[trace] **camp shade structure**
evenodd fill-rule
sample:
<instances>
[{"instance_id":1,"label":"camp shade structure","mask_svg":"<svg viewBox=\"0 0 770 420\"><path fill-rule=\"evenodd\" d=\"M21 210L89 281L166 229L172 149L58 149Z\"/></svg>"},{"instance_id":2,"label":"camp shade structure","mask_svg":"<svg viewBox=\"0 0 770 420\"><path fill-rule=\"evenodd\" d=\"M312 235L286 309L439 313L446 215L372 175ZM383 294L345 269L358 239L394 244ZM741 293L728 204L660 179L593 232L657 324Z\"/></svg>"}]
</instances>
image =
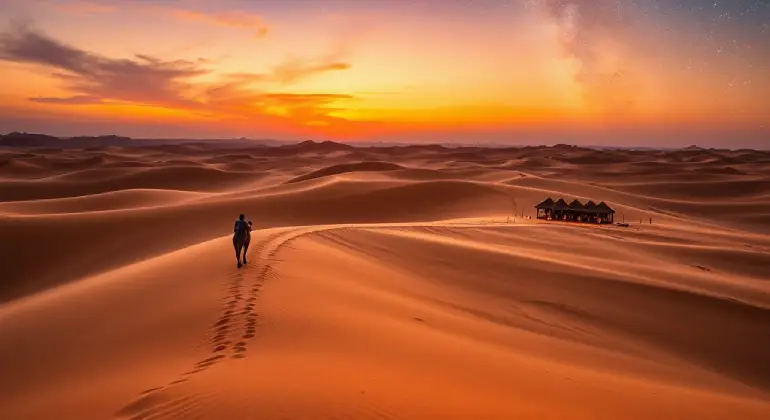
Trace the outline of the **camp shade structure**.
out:
<instances>
[{"instance_id":1,"label":"camp shade structure","mask_svg":"<svg viewBox=\"0 0 770 420\"><path fill-rule=\"evenodd\" d=\"M568 204L562 197L556 201L549 197L547 199L535 206L538 219L567 221L596 223L603 224L612 224L614 221L614 213L616 212L603 201L597 204L593 201L589 201L583 205L577 198Z\"/></svg>"}]
</instances>

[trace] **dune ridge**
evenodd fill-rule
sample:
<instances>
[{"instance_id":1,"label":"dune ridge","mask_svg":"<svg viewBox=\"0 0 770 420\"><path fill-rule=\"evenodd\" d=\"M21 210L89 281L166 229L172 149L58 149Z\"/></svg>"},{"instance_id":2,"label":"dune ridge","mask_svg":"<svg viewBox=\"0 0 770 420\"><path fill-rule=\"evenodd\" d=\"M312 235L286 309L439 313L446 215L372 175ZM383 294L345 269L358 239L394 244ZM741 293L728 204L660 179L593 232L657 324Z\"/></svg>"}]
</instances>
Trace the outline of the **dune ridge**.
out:
<instances>
[{"instance_id":1,"label":"dune ridge","mask_svg":"<svg viewBox=\"0 0 770 420\"><path fill-rule=\"evenodd\" d=\"M74 140L85 149L21 147L17 135L0 147L0 344L0 403L4 416L15 419L343 418L368 419L767 419L770 415L770 188L770 151L693 149L667 151L596 150L571 146L507 148L425 146L357 147L330 142L307 142L276 147L244 142L152 145L121 138ZM533 206L547 197L607 202L628 227L538 221ZM256 228L245 268L236 268L229 234L238 213L246 213ZM61 139L33 136L36 144L48 147Z\"/></svg>"},{"instance_id":2,"label":"dune ridge","mask_svg":"<svg viewBox=\"0 0 770 420\"><path fill-rule=\"evenodd\" d=\"M339 164L320 169L304 175L292 179L286 182L289 183L294 183L328 176L339 175L350 172L377 172L390 171L404 169L404 167L396 164L385 162L374 162L364 162L345 164Z\"/></svg>"}]
</instances>

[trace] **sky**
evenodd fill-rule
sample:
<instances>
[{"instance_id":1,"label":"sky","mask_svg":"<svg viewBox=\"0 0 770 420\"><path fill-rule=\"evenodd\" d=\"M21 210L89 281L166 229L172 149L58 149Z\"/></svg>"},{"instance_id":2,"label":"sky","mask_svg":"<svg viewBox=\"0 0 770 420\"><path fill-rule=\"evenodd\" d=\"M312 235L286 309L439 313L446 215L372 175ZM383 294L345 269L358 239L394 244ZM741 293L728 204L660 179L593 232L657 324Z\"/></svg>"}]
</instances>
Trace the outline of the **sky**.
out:
<instances>
[{"instance_id":1,"label":"sky","mask_svg":"<svg viewBox=\"0 0 770 420\"><path fill-rule=\"evenodd\" d=\"M770 149L770 0L156 0L0 0L0 132L23 131L65 136L115 134L141 138L239 138L301 140L381 141L504 144L548 144L561 143L625 146L700 146Z\"/></svg>"}]
</instances>

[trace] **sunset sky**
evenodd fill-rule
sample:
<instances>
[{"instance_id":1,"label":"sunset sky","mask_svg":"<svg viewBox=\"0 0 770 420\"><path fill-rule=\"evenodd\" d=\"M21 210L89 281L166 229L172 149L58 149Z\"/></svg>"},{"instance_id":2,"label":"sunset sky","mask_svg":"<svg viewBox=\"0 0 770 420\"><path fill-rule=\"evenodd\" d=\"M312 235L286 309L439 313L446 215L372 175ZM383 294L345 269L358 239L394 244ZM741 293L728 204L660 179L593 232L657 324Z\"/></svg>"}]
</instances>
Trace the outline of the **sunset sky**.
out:
<instances>
[{"instance_id":1,"label":"sunset sky","mask_svg":"<svg viewBox=\"0 0 770 420\"><path fill-rule=\"evenodd\" d=\"M0 0L0 132L27 131L65 136L107 134L170 138L248 138L533 144L572 143L602 145L688 145L770 148L770 0L186 0Z\"/></svg>"}]
</instances>

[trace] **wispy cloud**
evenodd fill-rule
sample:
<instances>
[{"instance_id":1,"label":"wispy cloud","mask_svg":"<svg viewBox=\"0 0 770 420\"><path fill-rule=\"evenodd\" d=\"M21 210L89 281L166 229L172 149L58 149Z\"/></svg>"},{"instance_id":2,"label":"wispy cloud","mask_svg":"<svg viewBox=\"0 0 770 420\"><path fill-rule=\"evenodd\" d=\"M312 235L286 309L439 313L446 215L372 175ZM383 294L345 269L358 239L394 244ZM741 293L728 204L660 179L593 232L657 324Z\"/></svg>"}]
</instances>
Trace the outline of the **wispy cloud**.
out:
<instances>
[{"instance_id":1,"label":"wispy cloud","mask_svg":"<svg viewBox=\"0 0 770 420\"><path fill-rule=\"evenodd\" d=\"M285 84L326 72L333 71L347 70L351 68L350 64L342 61L336 60L332 57L321 57L310 60L304 59L290 59L278 65L273 68L273 77L278 81Z\"/></svg>"},{"instance_id":2,"label":"wispy cloud","mask_svg":"<svg viewBox=\"0 0 770 420\"><path fill-rule=\"evenodd\" d=\"M327 94L278 93L265 90L272 84L292 83L323 72L349 69L349 64L317 58L306 60L296 59L278 66L271 73L233 73L222 76L215 82L204 82L198 77L212 74L205 60L166 60L140 53L130 58L112 58L70 46L23 24L16 24L11 31L0 35L0 60L43 67L54 70L52 77L57 78L72 95L65 97L42 97L28 98L32 102L56 105L75 105L109 103L128 103L202 112L211 112L243 117L251 115L278 115L302 122L323 120L332 121L330 114L338 109L331 104L355 98L347 95Z\"/></svg>"},{"instance_id":3,"label":"wispy cloud","mask_svg":"<svg viewBox=\"0 0 770 420\"><path fill-rule=\"evenodd\" d=\"M114 12L119 11L121 6L125 7L130 6L133 11L164 15L179 19L190 21L196 21L212 25L241 29L249 31L257 38L265 37L270 30L261 15L250 11L236 9L217 11L205 11L193 8L191 3L182 1L144 1L98 0L37 0L49 4L58 9L69 13L82 14L92 14Z\"/></svg>"},{"instance_id":4,"label":"wispy cloud","mask_svg":"<svg viewBox=\"0 0 770 420\"><path fill-rule=\"evenodd\" d=\"M305 123L312 122L316 123L338 121L339 119L330 115L336 111L343 109L339 107L339 103L357 99L353 96L341 94L315 93L282 93L261 91L249 88L248 84L237 82L209 86L200 98L201 103L205 103L208 108L223 111L235 115L245 116L259 114L265 114L281 116Z\"/></svg>"},{"instance_id":5,"label":"wispy cloud","mask_svg":"<svg viewBox=\"0 0 770 420\"><path fill-rule=\"evenodd\" d=\"M182 19L198 21L204 22L220 26L238 28L253 31L254 36L258 38L268 35L268 28L263 19L260 15L250 12L238 10L234 10L218 12L205 12L183 9L168 9L173 15Z\"/></svg>"},{"instance_id":6,"label":"wispy cloud","mask_svg":"<svg viewBox=\"0 0 770 420\"><path fill-rule=\"evenodd\" d=\"M41 97L29 98L30 101L40 103L55 104L78 105L82 105L101 104L105 103L98 97L89 95L76 95L78 96L65 97L61 98L51 97Z\"/></svg>"},{"instance_id":7,"label":"wispy cloud","mask_svg":"<svg viewBox=\"0 0 770 420\"><path fill-rule=\"evenodd\" d=\"M276 93L264 95L264 99L269 106L281 107L286 115L296 119L308 122L331 122L339 118L329 116L331 113L342 110L343 108L332 106L343 101L355 100L352 95L332 94L297 94Z\"/></svg>"},{"instance_id":8,"label":"wispy cloud","mask_svg":"<svg viewBox=\"0 0 770 420\"><path fill-rule=\"evenodd\" d=\"M20 63L39 65L57 70L56 77L64 82L66 88L73 92L76 96L142 102L165 106L179 106L188 104L182 93L189 85L185 82L192 78L210 73L196 62L184 60L167 61L143 55L138 55L130 59L113 59L66 45L42 33L37 32L22 24L16 24L11 32L0 35L0 59Z\"/></svg>"}]
</instances>

